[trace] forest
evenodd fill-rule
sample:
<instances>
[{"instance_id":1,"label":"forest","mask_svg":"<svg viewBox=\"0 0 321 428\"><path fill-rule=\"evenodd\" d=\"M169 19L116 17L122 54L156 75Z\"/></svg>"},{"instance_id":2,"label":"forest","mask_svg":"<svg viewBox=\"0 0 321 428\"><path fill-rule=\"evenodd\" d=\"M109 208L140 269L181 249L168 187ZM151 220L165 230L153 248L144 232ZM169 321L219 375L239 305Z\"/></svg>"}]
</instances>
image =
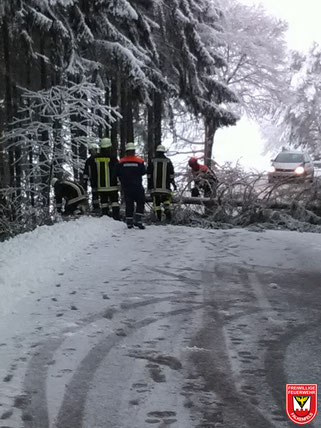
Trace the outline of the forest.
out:
<instances>
[{"instance_id":1,"label":"forest","mask_svg":"<svg viewBox=\"0 0 321 428\"><path fill-rule=\"evenodd\" d=\"M202 138L201 151L205 164L211 166L216 131L221 128L236 125L240 117L245 114L261 122L268 139L279 145L291 139L294 145L304 147L314 154L318 152L319 125L320 49L316 44L307 55L288 51L284 40L287 24L268 15L262 7L250 7L232 0L2 0L0 4L0 164L0 226L2 238L31 229L46 222L50 214L51 198L50 180L53 176L62 177L67 170L74 180L80 180L90 144L106 136L111 138L114 153L122 157L126 143L134 141L146 161L154 154L155 148L170 133L178 150L188 151L193 142L190 137L193 126L200 126ZM187 135L183 135L179 121L185 121Z\"/></svg>"}]
</instances>

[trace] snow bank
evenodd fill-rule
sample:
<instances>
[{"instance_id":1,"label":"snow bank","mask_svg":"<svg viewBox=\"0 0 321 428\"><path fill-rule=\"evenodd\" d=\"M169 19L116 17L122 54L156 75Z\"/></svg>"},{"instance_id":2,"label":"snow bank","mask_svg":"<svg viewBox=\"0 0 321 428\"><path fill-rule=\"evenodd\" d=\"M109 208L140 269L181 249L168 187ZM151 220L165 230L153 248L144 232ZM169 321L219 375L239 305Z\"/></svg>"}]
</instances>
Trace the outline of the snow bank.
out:
<instances>
[{"instance_id":1,"label":"snow bank","mask_svg":"<svg viewBox=\"0 0 321 428\"><path fill-rule=\"evenodd\" d=\"M59 280L59 273L63 272L62 266L85 252L89 245L102 238L107 239L111 228L116 233L123 229L124 225L107 218L85 218L61 223L52 226L42 226L31 232L26 233L0 244L0 313L3 314L8 308L9 303L12 298L19 299Z\"/></svg>"}]
</instances>

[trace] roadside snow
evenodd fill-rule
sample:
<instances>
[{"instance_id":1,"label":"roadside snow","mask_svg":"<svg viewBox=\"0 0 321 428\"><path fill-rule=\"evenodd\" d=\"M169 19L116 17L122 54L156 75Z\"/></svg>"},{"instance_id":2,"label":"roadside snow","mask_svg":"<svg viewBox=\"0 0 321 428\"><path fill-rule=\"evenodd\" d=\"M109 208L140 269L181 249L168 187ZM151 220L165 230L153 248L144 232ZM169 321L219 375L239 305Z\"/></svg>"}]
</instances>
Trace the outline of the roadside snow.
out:
<instances>
[{"instance_id":1,"label":"roadside snow","mask_svg":"<svg viewBox=\"0 0 321 428\"><path fill-rule=\"evenodd\" d=\"M0 313L4 314L13 310L18 300L22 299L30 293L42 293L61 272L62 265L81 257L89 245L102 239L110 239L110 226L114 232L118 233L124 228L123 224L108 222L104 219L84 218L73 221L60 223L53 226L42 226L33 231L16 237L0 244Z\"/></svg>"},{"instance_id":2,"label":"roadside snow","mask_svg":"<svg viewBox=\"0 0 321 428\"><path fill-rule=\"evenodd\" d=\"M43 226L0 244L0 314L4 315L14 310L17 302L32 293L45 294L59 276L63 274L63 267L78 260L86 260L86 253L92 245L104 242L110 244L111 251L120 236L135 236L127 231L123 223L115 222L108 218L83 218L74 221L59 223L52 226ZM253 256L257 254L261 233L254 234L243 229L219 230L207 230L170 226L166 228L147 227L142 236L151 238L148 246L144 251L154 251L158 238L152 238L153 234L162 236L162 231L175 231L179 235L191 236L191 240L195 254L206 245L202 243L202 236L215 241L218 236L226 236L228 241L233 241L234 252L229 254L242 259L245 251L236 251L244 247L244 242L253 242L247 248L246 259L253 251ZM271 258L271 263L273 267L273 249L267 246L269 241L278 241L279 236L284 243L285 237L289 244L286 248L298 246L297 251L303 250L303 257L305 258L305 248L309 247L320 253L321 243L321 235L280 231L263 231L266 251L261 250L262 264ZM128 256L126 250L135 251L135 246L128 239L128 245L124 245L122 257L124 261ZM116 256L114 267L119 261ZM301 242L304 242L304 247L300 248ZM194 239L198 236L200 237L198 242ZM252 239L257 236L258 240ZM229 255L225 254L225 258Z\"/></svg>"}]
</instances>

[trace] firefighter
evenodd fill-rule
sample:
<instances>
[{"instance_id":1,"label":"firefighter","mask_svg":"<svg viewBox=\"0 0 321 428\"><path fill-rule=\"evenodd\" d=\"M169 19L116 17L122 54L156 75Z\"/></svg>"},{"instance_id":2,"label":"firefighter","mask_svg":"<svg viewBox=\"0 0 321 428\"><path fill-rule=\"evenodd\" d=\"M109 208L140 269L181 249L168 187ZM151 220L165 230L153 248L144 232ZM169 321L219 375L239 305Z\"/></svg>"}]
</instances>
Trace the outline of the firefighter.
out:
<instances>
[{"instance_id":1,"label":"firefighter","mask_svg":"<svg viewBox=\"0 0 321 428\"><path fill-rule=\"evenodd\" d=\"M166 218L169 222L171 219L171 196L172 198L171 185L175 191L177 189L174 178L174 168L170 159L165 156L166 148L162 145L158 145L156 149L156 156L149 162L147 170L148 185L153 201L154 211L158 220L161 221L162 217L162 210L161 205L163 204Z\"/></svg>"},{"instance_id":2,"label":"firefighter","mask_svg":"<svg viewBox=\"0 0 321 428\"><path fill-rule=\"evenodd\" d=\"M210 168L205 165L199 165L196 157L190 158L188 163L191 168L194 179L195 187L191 189L191 196L200 196L200 190L202 190L205 197L215 197L216 193L217 179L215 174Z\"/></svg>"},{"instance_id":3,"label":"firefighter","mask_svg":"<svg viewBox=\"0 0 321 428\"><path fill-rule=\"evenodd\" d=\"M81 185L70 180L66 180L62 179L52 178L51 185L53 186L55 198L57 212L67 216L75 214L76 215L85 213L87 209L88 205L87 197L84 189ZM63 202L64 200L64 210L62 213Z\"/></svg>"},{"instance_id":4,"label":"firefighter","mask_svg":"<svg viewBox=\"0 0 321 428\"><path fill-rule=\"evenodd\" d=\"M87 193L88 185L88 180L91 186L92 192L92 201L93 211L96 212L99 210L99 196L98 191L93 182L95 181L96 174L96 170L95 157L97 154L99 148L99 144L93 143L89 145L90 157L86 160L83 175L83 186Z\"/></svg>"},{"instance_id":5,"label":"firefighter","mask_svg":"<svg viewBox=\"0 0 321 428\"><path fill-rule=\"evenodd\" d=\"M102 215L109 215L109 205L111 205L112 213L112 217L116 220L120 220L119 191L117 176L117 168L118 160L116 156L113 156L111 152L112 144L110 138L102 138L100 146L100 152L95 157L94 183L94 187L97 188L101 204L102 211Z\"/></svg>"},{"instance_id":6,"label":"firefighter","mask_svg":"<svg viewBox=\"0 0 321 428\"><path fill-rule=\"evenodd\" d=\"M142 219L143 220L145 197L144 189L142 183L142 177L146 173L144 161L139 157L135 155L135 147L134 143L128 143L125 148L126 152L125 157L121 158L118 165L118 176L120 179L125 198L126 210L126 219L127 227L130 229L136 226L141 229L145 229ZM135 216L134 218L135 204L136 202L136 209Z\"/></svg>"}]
</instances>

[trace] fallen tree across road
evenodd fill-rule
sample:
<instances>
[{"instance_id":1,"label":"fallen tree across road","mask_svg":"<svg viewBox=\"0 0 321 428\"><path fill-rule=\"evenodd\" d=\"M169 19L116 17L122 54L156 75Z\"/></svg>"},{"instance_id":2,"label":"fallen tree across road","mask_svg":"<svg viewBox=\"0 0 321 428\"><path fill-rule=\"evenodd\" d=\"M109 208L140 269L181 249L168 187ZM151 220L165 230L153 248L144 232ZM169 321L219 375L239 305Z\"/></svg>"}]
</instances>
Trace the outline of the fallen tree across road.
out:
<instances>
[{"instance_id":1,"label":"fallen tree across road","mask_svg":"<svg viewBox=\"0 0 321 428\"><path fill-rule=\"evenodd\" d=\"M227 202L221 199L217 198L212 198L180 196L174 196L172 199L172 203L188 205L202 205L206 207L217 207ZM260 208L267 208L279 210L280 209L290 209L294 203L298 203L300 201L278 201L272 200L258 199L253 203L253 207ZM305 208L312 211L321 210L321 200L319 201L311 201L307 203L303 203ZM229 204L236 207L246 207L249 205L248 202L243 199L228 200ZM145 202L153 202L151 195L146 195Z\"/></svg>"}]
</instances>

